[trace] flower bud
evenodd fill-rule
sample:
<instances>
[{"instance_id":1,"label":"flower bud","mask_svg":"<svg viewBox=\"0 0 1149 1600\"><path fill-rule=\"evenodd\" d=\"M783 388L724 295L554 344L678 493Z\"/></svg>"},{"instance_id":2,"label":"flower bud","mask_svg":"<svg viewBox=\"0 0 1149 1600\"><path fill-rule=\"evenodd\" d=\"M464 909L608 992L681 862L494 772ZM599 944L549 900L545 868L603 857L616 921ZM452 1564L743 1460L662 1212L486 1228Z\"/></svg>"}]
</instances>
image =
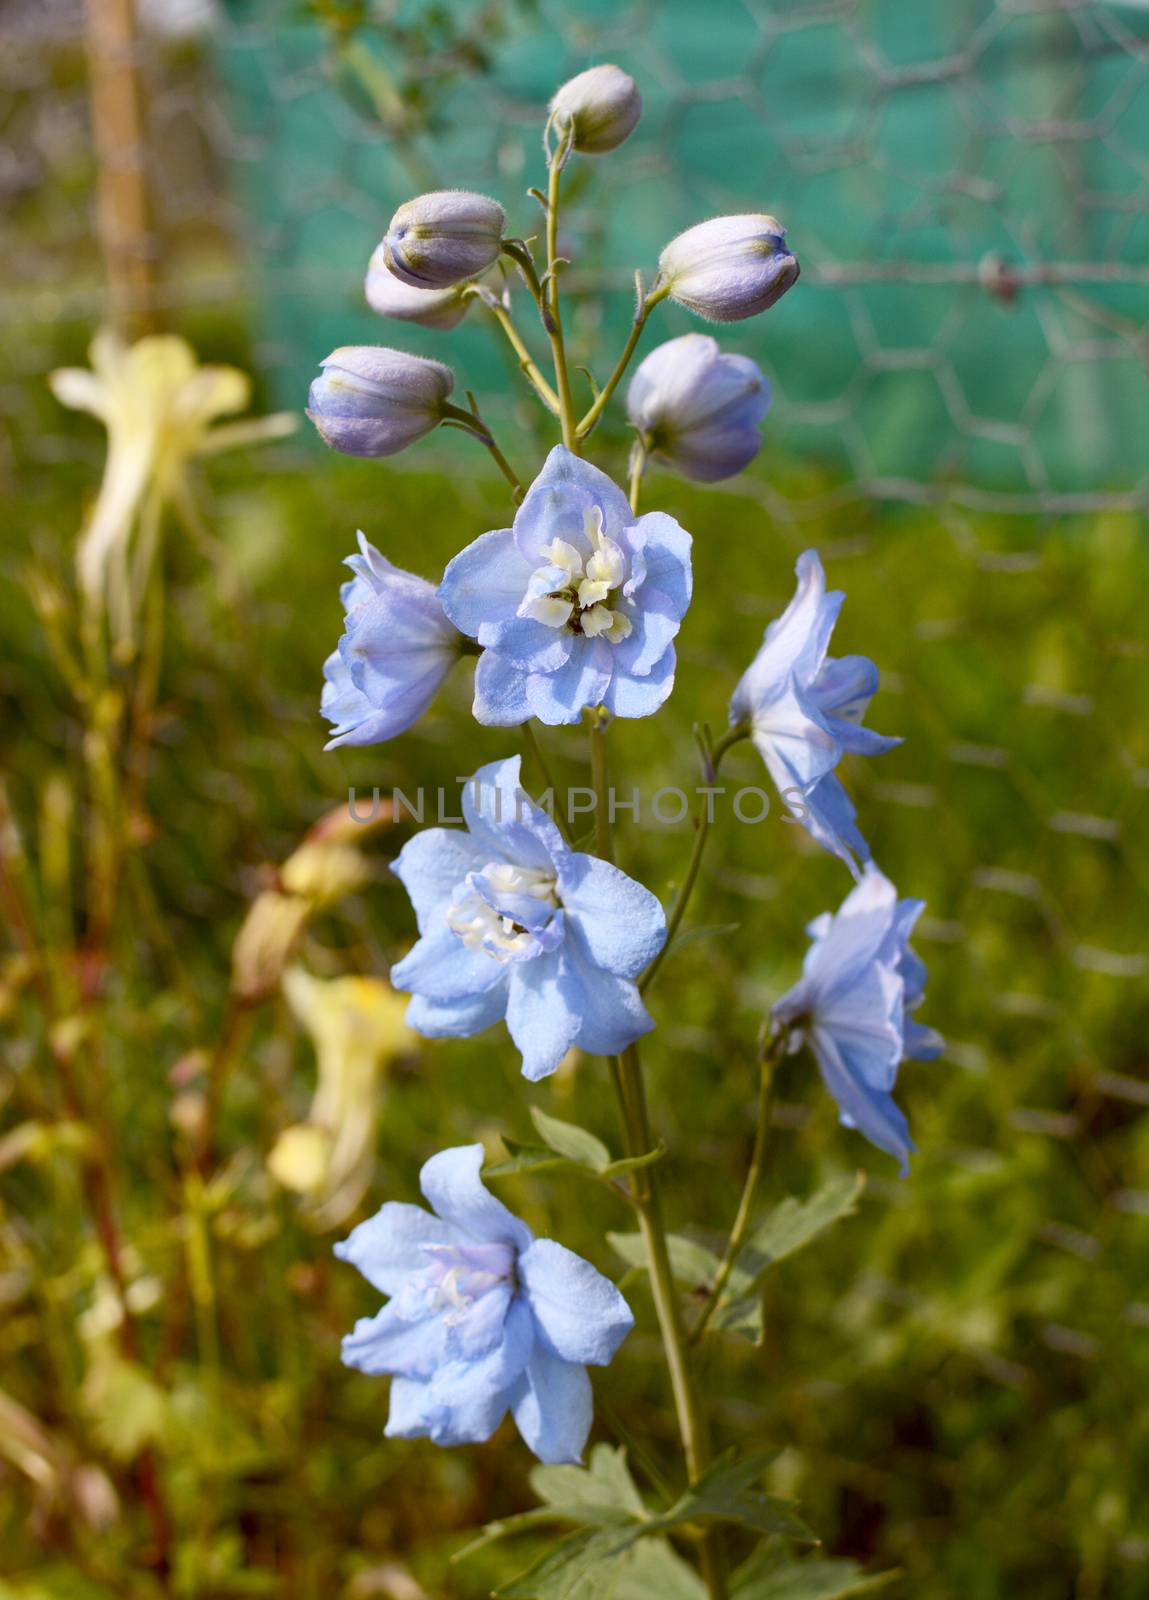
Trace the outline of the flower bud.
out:
<instances>
[{"instance_id":1,"label":"flower bud","mask_svg":"<svg viewBox=\"0 0 1149 1600\"><path fill-rule=\"evenodd\" d=\"M444 407L455 381L452 371L440 363L384 347L360 346L338 348L321 365L324 371L310 386L308 413L327 445L349 455L380 458L394 455L434 429L442 419Z\"/></svg>"},{"instance_id":2,"label":"flower bud","mask_svg":"<svg viewBox=\"0 0 1149 1600\"><path fill-rule=\"evenodd\" d=\"M701 482L714 482L737 474L754 458L762 442L757 426L770 407L771 386L755 362L743 355L723 353L713 338L695 332L664 343L647 356L634 373L627 394L627 414L648 451L686 477Z\"/></svg>"},{"instance_id":3,"label":"flower bud","mask_svg":"<svg viewBox=\"0 0 1149 1600\"><path fill-rule=\"evenodd\" d=\"M614 149L626 139L639 121L642 111L642 99L633 78L614 64L604 64L590 68L567 81L552 98L549 109L555 124L561 132L571 127L573 150L586 154L600 154Z\"/></svg>"},{"instance_id":4,"label":"flower bud","mask_svg":"<svg viewBox=\"0 0 1149 1600\"><path fill-rule=\"evenodd\" d=\"M766 214L742 214L715 218L692 227L676 237L664 248L659 261L660 281L673 299L708 320L727 322L741 320L769 309L799 277L799 262L786 246L784 229L776 219Z\"/></svg>"},{"instance_id":5,"label":"flower bud","mask_svg":"<svg viewBox=\"0 0 1149 1600\"><path fill-rule=\"evenodd\" d=\"M504 209L493 200L471 192L448 190L425 194L405 203L395 212L381 246L386 267L405 283L415 288L432 289L450 287L487 270L499 257L505 223Z\"/></svg>"},{"instance_id":6,"label":"flower bud","mask_svg":"<svg viewBox=\"0 0 1149 1600\"><path fill-rule=\"evenodd\" d=\"M415 288L391 272L387 265L385 243L381 243L372 254L368 268L365 287L367 302L377 314L445 331L458 325L466 315L470 301L463 293L464 283L441 289Z\"/></svg>"}]
</instances>

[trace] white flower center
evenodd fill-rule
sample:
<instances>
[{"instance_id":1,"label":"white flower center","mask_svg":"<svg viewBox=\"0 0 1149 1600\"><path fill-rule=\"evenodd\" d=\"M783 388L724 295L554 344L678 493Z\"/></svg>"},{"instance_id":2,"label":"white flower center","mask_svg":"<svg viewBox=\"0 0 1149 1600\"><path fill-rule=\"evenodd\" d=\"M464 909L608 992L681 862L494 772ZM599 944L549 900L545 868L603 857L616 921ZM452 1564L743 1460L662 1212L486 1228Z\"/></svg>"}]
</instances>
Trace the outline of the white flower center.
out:
<instances>
[{"instance_id":1,"label":"white flower center","mask_svg":"<svg viewBox=\"0 0 1149 1600\"><path fill-rule=\"evenodd\" d=\"M526 596L518 612L555 629L566 628L589 637L602 637L614 645L631 635L632 622L618 606L618 592L627 575L627 560L621 548L603 533L601 508L594 506L584 514L584 533L592 549L585 561L577 548L558 537L541 551L546 561L531 575Z\"/></svg>"},{"instance_id":2,"label":"white flower center","mask_svg":"<svg viewBox=\"0 0 1149 1600\"><path fill-rule=\"evenodd\" d=\"M531 949L538 941L537 928L549 918L537 914L543 908L553 909L558 906L555 878L540 870L504 863L492 863L479 874L471 873L445 914L448 926L469 950L481 950L503 962Z\"/></svg>"}]
</instances>

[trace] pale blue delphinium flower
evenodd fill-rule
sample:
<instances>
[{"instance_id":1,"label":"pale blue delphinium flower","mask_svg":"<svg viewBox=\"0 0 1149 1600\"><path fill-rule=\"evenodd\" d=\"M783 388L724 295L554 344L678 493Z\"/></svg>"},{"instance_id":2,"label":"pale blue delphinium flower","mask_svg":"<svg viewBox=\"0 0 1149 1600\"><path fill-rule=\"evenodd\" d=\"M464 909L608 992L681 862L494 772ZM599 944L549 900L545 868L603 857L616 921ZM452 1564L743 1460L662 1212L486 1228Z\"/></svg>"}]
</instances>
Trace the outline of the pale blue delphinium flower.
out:
<instances>
[{"instance_id":1,"label":"pale blue delphinium flower","mask_svg":"<svg viewBox=\"0 0 1149 1600\"><path fill-rule=\"evenodd\" d=\"M799 277L799 263L786 242L785 228L769 214L740 214L716 217L693 226L674 238L660 255L658 281L673 299L705 319L720 322L738 321L762 313L774 305Z\"/></svg>"},{"instance_id":2,"label":"pale blue delphinium flower","mask_svg":"<svg viewBox=\"0 0 1149 1600\"><path fill-rule=\"evenodd\" d=\"M861 723L879 680L878 668L865 656L834 658L827 655L830 638L845 595L840 591L826 592L824 572L816 550L808 550L797 559L798 590L783 615L768 625L761 648L735 690L729 713L731 726L746 725L784 802L817 842L844 861L858 877L855 857L868 861L870 851L856 825L854 807L833 771L844 752L870 755L885 752L902 742L864 728Z\"/></svg>"},{"instance_id":3,"label":"pale blue delphinium flower","mask_svg":"<svg viewBox=\"0 0 1149 1600\"><path fill-rule=\"evenodd\" d=\"M381 346L340 347L321 363L322 373L310 386L307 414L326 444L339 452L357 457L382 458L397 454L441 425L455 380L452 371L441 363Z\"/></svg>"},{"instance_id":4,"label":"pale blue delphinium flower","mask_svg":"<svg viewBox=\"0 0 1149 1600\"><path fill-rule=\"evenodd\" d=\"M585 707L601 704L620 718L652 715L672 691L675 667L674 640L691 596L690 537L670 516L657 512L635 517L623 492L600 470L558 445L553 449L515 516L513 527L485 533L449 562L439 592L444 610L457 627L484 648L476 668L474 716L488 725L516 725L533 716L551 725L579 722Z\"/></svg>"},{"instance_id":5,"label":"pale blue delphinium flower","mask_svg":"<svg viewBox=\"0 0 1149 1600\"><path fill-rule=\"evenodd\" d=\"M614 1285L587 1262L553 1240L540 1239L486 1190L481 1181L482 1144L442 1150L422 1167L419 1186L434 1212L391 1201L335 1248L336 1255L354 1265L389 1302L375 1317L360 1320L341 1348L345 1364L372 1375L392 1375L387 1437L428 1437L441 1446L487 1441L510 1410L527 1445L544 1463L578 1462L589 1431L594 1406L586 1365L608 1365L633 1325L632 1313Z\"/></svg>"},{"instance_id":6,"label":"pale blue delphinium flower","mask_svg":"<svg viewBox=\"0 0 1149 1600\"><path fill-rule=\"evenodd\" d=\"M692 480L709 483L728 478L743 470L758 452L762 440L757 426L770 408L771 386L755 362L744 355L722 352L714 338L694 332L666 342L650 353L636 369L627 392L627 415L647 451Z\"/></svg>"},{"instance_id":7,"label":"pale blue delphinium flower","mask_svg":"<svg viewBox=\"0 0 1149 1600\"><path fill-rule=\"evenodd\" d=\"M905 1116L891 1097L899 1065L905 1059L931 1060L944 1048L940 1036L912 1018L923 997L927 970L909 944L910 933L924 906L920 900L898 899L895 888L876 866L870 863L835 915L825 912L806 929L812 941L800 980L771 1010L774 1023L788 1032L791 1050L808 1043L826 1086L838 1104L843 1123L862 1132L874 1145L899 1159L904 1175L913 1146Z\"/></svg>"},{"instance_id":8,"label":"pale blue delphinium flower","mask_svg":"<svg viewBox=\"0 0 1149 1600\"><path fill-rule=\"evenodd\" d=\"M613 865L568 847L554 822L521 790L519 756L483 766L464 786L462 804L467 831L432 828L408 841L392 868L410 894L421 938L391 972L392 986L413 995L406 1019L418 1032L431 1037L471 1036L505 1017L529 1080L549 1075L573 1043L592 1054L615 1055L654 1026L633 980L660 950L667 934L664 913L656 897Z\"/></svg>"},{"instance_id":9,"label":"pale blue delphinium flower","mask_svg":"<svg viewBox=\"0 0 1149 1600\"><path fill-rule=\"evenodd\" d=\"M345 561L355 574L339 591L346 611L345 630L338 647L325 662L321 712L333 725L333 735L325 748L380 743L409 729L426 711L444 678L461 655L465 641L445 616L432 584L393 565L359 533L360 552Z\"/></svg>"}]
</instances>

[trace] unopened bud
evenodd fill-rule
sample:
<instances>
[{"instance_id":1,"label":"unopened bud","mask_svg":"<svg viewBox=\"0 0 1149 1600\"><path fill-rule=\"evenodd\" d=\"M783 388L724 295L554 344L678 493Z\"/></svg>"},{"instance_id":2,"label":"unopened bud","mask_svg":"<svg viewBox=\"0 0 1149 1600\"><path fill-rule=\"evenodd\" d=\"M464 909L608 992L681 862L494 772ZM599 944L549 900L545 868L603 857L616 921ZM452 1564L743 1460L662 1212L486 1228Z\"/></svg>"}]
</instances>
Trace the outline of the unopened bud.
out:
<instances>
[{"instance_id":1,"label":"unopened bud","mask_svg":"<svg viewBox=\"0 0 1149 1600\"><path fill-rule=\"evenodd\" d=\"M550 102L550 114L559 131L571 130L571 139L574 150L586 154L606 153L623 143L640 120L642 109L642 100L634 78L613 64L601 64L574 76L558 90Z\"/></svg>"},{"instance_id":2,"label":"unopened bud","mask_svg":"<svg viewBox=\"0 0 1149 1600\"><path fill-rule=\"evenodd\" d=\"M365 285L366 299L373 310L383 316L445 331L456 327L466 315L471 297L464 295L465 283L441 289L416 288L395 275L386 265L386 243L381 243L371 255Z\"/></svg>"},{"instance_id":3,"label":"unopened bud","mask_svg":"<svg viewBox=\"0 0 1149 1600\"><path fill-rule=\"evenodd\" d=\"M799 277L799 263L786 244L784 228L774 217L764 214L742 214L715 218L696 225L677 236L664 248L659 261L660 281L673 299L706 319L721 322L739 321L769 309Z\"/></svg>"},{"instance_id":4,"label":"unopened bud","mask_svg":"<svg viewBox=\"0 0 1149 1600\"><path fill-rule=\"evenodd\" d=\"M455 382L452 371L440 363L384 347L360 346L339 348L322 363L323 374L310 385L308 413L326 444L343 453L363 457L388 457L399 452L433 430L443 418L445 404Z\"/></svg>"},{"instance_id":5,"label":"unopened bud","mask_svg":"<svg viewBox=\"0 0 1149 1600\"><path fill-rule=\"evenodd\" d=\"M743 355L722 352L714 339L696 332L665 342L646 357L633 374L627 397L628 417L648 451L686 477L701 482L714 482L737 474L754 458L762 442L757 426L770 407L770 384L754 361Z\"/></svg>"},{"instance_id":6,"label":"unopened bud","mask_svg":"<svg viewBox=\"0 0 1149 1600\"><path fill-rule=\"evenodd\" d=\"M395 212L381 246L386 267L398 278L412 287L426 289L447 288L486 271L499 258L506 218L502 207L495 201L473 192L448 190L428 193L405 203Z\"/></svg>"}]
</instances>

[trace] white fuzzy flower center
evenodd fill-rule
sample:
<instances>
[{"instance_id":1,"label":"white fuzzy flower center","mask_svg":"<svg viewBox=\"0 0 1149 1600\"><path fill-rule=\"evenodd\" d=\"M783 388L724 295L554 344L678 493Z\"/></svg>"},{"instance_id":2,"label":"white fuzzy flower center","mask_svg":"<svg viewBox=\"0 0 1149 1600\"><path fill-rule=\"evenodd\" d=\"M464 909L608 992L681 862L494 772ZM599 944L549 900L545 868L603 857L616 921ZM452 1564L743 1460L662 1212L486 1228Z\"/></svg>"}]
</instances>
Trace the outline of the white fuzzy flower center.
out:
<instances>
[{"instance_id":1,"label":"white fuzzy flower center","mask_svg":"<svg viewBox=\"0 0 1149 1600\"><path fill-rule=\"evenodd\" d=\"M557 537L541 551L545 561L532 575L520 613L558 630L564 627L592 638L601 637L616 645L631 634L632 622L618 606L619 590L627 575L627 560L621 548L603 533L601 509L595 505L584 514L584 532L592 551L585 559L573 545Z\"/></svg>"},{"instance_id":2,"label":"white fuzzy flower center","mask_svg":"<svg viewBox=\"0 0 1149 1600\"><path fill-rule=\"evenodd\" d=\"M479 1300L501 1283L514 1283L514 1255L507 1246L495 1245L456 1246L427 1245L423 1247L431 1259L431 1265L423 1275L426 1310L440 1315L448 1326L459 1326Z\"/></svg>"},{"instance_id":3,"label":"white fuzzy flower center","mask_svg":"<svg viewBox=\"0 0 1149 1600\"><path fill-rule=\"evenodd\" d=\"M468 949L485 952L502 962L531 949L537 942L536 926L541 919L532 915L527 924L516 915L514 900L525 897L528 908L534 912L533 901L541 907L555 908L558 904L555 878L540 870L504 863L493 863L480 875L470 874L447 910L446 919L449 927ZM486 893L481 893L475 885L475 878L480 876Z\"/></svg>"}]
</instances>

